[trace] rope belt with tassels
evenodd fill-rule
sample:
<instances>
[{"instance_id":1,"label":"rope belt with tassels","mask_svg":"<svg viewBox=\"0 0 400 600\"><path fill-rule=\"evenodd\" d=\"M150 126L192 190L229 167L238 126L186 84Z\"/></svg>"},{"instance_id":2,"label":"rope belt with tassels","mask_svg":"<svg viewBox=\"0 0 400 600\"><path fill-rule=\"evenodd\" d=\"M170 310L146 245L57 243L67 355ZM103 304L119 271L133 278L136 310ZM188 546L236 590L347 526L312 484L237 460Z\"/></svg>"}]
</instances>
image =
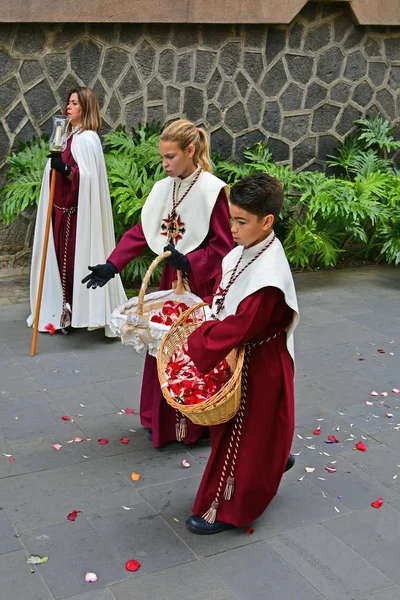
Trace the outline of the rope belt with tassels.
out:
<instances>
[{"instance_id":1,"label":"rope belt with tassels","mask_svg":"<svg viewBox=\"0 0 400 600\"><path fill-rule=\"evenodd\" d=\"M229 442L216 495L209 510L203 515L203 519L209 523L214 523L216 519L218 509L220 505L220 496L225 482L224 496L225 500L231 500L233 496L235 484L235 469L238 456L242 432L243 422L248 386L248 373L251 354L254 347L263 345L283 334L286 330L282 330L274 335L260 342L249 342L245 344L245 354L242 371L242 379L241 400L239 409L235 417L234 425Z\"/></svg>"},{"instance_id":2,"label":"rope belt with tassels","mask_svg":"<svg viewBox=\"0 0 400 600\"><path fill-rule=\"evenodd\" d=\"M61 281L62 285L63 301L62 314L61 312L60 324L61 328L65 328L67 323L70 318L71 310L66 300L66 288L67 266L68 244L70 233L71 221L71 217L77 210L77 206L68 208L59 206L55 204L54 205L55 208L62 211L63 213L68 215L67 216L64 252L62 266Z\"/></svg>"}]
</instances>

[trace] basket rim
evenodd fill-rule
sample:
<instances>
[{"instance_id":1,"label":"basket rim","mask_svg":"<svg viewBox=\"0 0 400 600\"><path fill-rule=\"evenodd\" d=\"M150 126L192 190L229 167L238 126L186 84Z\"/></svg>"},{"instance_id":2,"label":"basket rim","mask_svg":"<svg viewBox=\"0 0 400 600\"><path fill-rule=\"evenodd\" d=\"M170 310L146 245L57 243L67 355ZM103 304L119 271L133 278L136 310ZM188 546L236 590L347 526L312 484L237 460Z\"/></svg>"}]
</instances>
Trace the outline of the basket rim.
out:
<instances>
[{"instance_id":1,"label":"basket rim","mask_svg":"<svg viewBox=\"0 0 400 600\"><path fill-rule=\"evenodd\" d=\"M236 354L236 364L231 377L222 387L218 392L206 400L198 404L190 405L182 404L176 401L171 395L168 386L168 380L165 372L165 368L162 361L166 357L170 357L170 353L166 351L166 347L175 330L182 326L190 315L197 310L209 304L202 302L191 307L181 315L181 316L172 326L161 342L157 356L157 365L158 375L162 393L166 401L173 407L183 414L190 414L209 411L227 401L241 383L241 375L245 351L245 347L241 346L231 351L227 356L235 352ZM196 328L202 324L200 322Z\"/></svg>"}]
</instances>

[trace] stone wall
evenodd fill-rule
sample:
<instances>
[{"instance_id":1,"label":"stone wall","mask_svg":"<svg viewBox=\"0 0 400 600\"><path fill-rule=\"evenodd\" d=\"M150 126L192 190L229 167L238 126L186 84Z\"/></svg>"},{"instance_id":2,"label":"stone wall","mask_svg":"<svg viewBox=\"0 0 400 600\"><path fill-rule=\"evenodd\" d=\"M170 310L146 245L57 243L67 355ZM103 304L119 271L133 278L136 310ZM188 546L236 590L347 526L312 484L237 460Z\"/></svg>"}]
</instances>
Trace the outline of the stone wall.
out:
<instances>
[{"instance_id":1,"label":"stone wall","mask_svg":"<svg viewBox=\"0 0 400 600\"><path fill-rule=\"evenodd\" d=\"M51 117L65 102L67 91L76 84L87 84L95 89L103 108L103 132L124 124L129 128L154 119L162 121L184 116L204 126L211 135L212 150L218 150L224 158L240 157L242 148L261 140L266 141L276 160L290 164L296 169L324 168L326 157L352 128L356 119L363 115L379 111L392 121L397 120L400 112L400 28L354 26L348 6L337 2L333 4L308 4L289 26L251 25L150 25L128 24L18 25L0 24L0 163L16 142L51 129ZM15 226L0 232L0 266L18 266L23 264L32 235L32 218L28 227L19 220Z\"/></svg>"}]
</instances>

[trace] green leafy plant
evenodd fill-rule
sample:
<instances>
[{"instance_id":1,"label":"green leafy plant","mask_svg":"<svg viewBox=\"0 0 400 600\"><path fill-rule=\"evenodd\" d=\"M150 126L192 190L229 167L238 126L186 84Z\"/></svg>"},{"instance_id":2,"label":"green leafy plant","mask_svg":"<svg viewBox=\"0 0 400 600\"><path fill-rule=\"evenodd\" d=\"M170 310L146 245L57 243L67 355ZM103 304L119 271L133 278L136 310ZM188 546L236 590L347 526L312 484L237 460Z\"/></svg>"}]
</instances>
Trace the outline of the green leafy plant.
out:
<instances>
[{"instance_id":1,"label":"green leafy plant","mask_svg":"<svg viewBox=\"0 0 400 600\"><path fill-rule=\"evenodd\" d=\"M114 223L117 240L121 238L124 233L140 221L141 210L155 182L165 177L158 149L158 145L161 128L159 123L151 123L144 127L140 126L129 135L123 127L104 136L105 155L111 199L113 208ZM129 263L122 273L124 278L129 281L142 280L155 255L150 250L146 250L140 257ZM162 267L158 267L151 278L156 284L160 279Z\"/></svg>"},{"instance_id":2,"label":"green leafy plant","mask_svg":"<svg viewBox=\"0 0 400 600\"><path fill-rule=\"evenodd\" d=\"M38 141L34 136L32 140L25 143L19 142L18 150L6 158L7 169L5 177L5 184L0 190L0 199L2 202L2 210L1 215L5 224L11 223L16 217L28 207L37 205L39 198L44 169L49 151L47 138L44 134Z\"/></svg>"},{"instance_id":3,"label":"green leafy plant","mask_svg":"<svg viewBox=\"0 0 400 600\"><path fill-rule=\"evenodd\" d=\"M329 166L334 167L336 175L329 176L323 172L296 172L286 165L275 164L267 146L261 142L243 151L244 159L241 163L225 161L217 154L213 155L214 173L231 185L240 179L257 172L266 172L282 181L285 196L283 209L275 228L284 245L290 264L297 269L315 269L335 266L340 261L355 257L377 261L385 260L389 263L400 264L400 177L390 157L400 148L400 143L394 140L395 129L381 115L357 120L358 130L337 147L337 156L330 157ZM158 151L158 145L161 125L153 122L129 133L121 128L104 136L105 155L117 240L140 220L141 209L155 182L165 177ZM27 207L37 203L48 148L46 138L20 145L19 150L6 159L9 167L1 194L3 220L8 223ZM154 255L147 249L122 272L125 280L136 284L143 278ZM159 281L161 270L159 266L153 278L153 283Z\"/></svg>"}]
</instances>

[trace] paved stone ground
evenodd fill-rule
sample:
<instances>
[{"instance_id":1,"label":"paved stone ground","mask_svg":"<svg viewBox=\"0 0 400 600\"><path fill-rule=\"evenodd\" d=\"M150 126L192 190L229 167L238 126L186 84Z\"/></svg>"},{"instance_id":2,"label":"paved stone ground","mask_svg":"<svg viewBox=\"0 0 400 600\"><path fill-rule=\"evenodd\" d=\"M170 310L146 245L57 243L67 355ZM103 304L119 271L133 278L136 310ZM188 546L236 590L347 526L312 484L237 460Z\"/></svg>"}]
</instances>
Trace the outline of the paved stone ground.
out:
<instances>
[{"instance_id":1,"label":"paved stone ground","mask_svg":"<svg viewBox=\"0 0 400 600\"><path fill-rule=\"evenodd\" d=\"M117 342L106 341L100 332L75 331L70 335L40 335L37 356L29 357L30 333L23 320L27 313L26 294L20 285L1 282L0 331L0 595L2 600L45 600L67 598L71 600L306 600L398 600L400 596L400 397L390 390L400 387L400 316L399 312L400 270L386 267L365 268L296 276L302 316L297 335L297 428L293 451L298 454L296 466L284 479L277 497L255 526L252 536L239 529L208 538L191 535L184 527L209 449L207 445L187 448L174 444L163 450L152 449L135 415L119 414L121 408L138 408L143 360ZM50 558L32 574L25 561L29 553ZM137 574L125 571L125 561L133 557L142 564ZM98 583L84 583L85 571L97 572ZM366 454L353 449L358 440L369 446ZM73 509L82 511L73 523L65 518ZM379 511L370 504L381 496L385 502ZM339 438L339 444L324 444L329 434ZM141 481L131 482L130 472L141 473ZM111 443L100 447L96 439L108 437ZM330 462L338 471L329 474L324 467ZM387 396L370 397L370 391L387 392ZM66 443L77 436L84 438L82 443ZM182 467L184 457L192 464L190 470ZM130 438L129 446L119 442L124 435ZM51 448L54 443L63 444L60 452ZM71 423L61 420L63 414L71 415ZM315 473L305 473L305 467L315 467ZM320 426L320 436L311 433Z\"/></svg>"}]
</instances>

